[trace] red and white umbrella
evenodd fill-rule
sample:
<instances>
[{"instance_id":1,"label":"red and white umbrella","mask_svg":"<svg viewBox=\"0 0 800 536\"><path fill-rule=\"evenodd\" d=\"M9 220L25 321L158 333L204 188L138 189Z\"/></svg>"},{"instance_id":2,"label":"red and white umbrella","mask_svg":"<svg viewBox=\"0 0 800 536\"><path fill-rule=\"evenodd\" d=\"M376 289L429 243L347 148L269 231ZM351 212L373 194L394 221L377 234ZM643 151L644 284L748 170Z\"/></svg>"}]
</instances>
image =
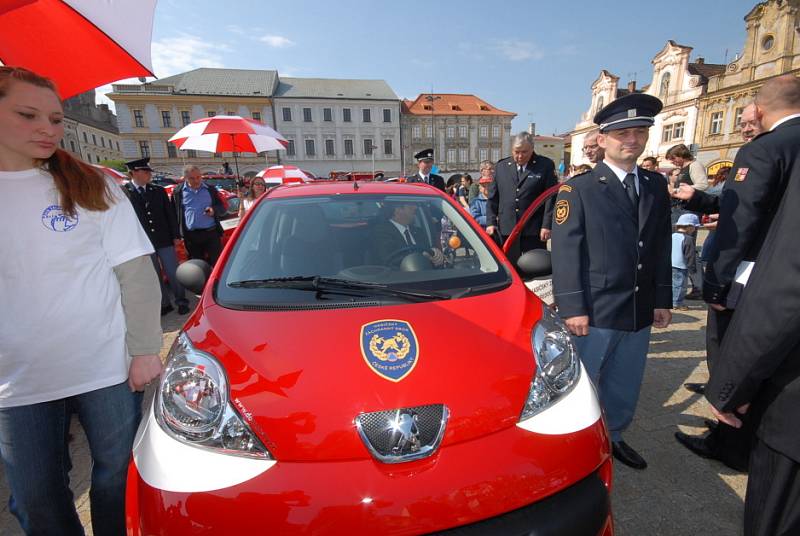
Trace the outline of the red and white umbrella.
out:
<instances>
[{"instance_id":1,"label":"red and white umbrella","mask_svg":"<svg viewBox=\"0 0 800 536\"><path fill-rule=\"evenodd\" d=\"M61 97L65 99L96 87L125 78L141 76L152 76L151 45L155 0L3 0L0 4L0 60L4 65L23 67L53 80L57 84Z\"/></svg>"},{"instance_id":2,"label":"red and white umbrella","mask_svg":"<svg viewBox=\"0 0 800 536\"><path fill-rule=\"evenodd\" d=\"M258 173L256 177L262 177L267 185L272 185L309 182L313 179L296 166L286 165L275 165L267 168Z\"/></svg>"},{"instance_id":3,"label":"red and white umbrella","mask_svg":"<svg viewBox=\"0 0 800 536\"><path fill-rule=\"evenodd\" d=\"M278 132L258 121L237 116L216 116L196 120L184 127L169 139L178 149L187 150L198 150L212 152L237 152L258 153L271 150L285 150L289 142Z\"/></svg>"}]
</instances>

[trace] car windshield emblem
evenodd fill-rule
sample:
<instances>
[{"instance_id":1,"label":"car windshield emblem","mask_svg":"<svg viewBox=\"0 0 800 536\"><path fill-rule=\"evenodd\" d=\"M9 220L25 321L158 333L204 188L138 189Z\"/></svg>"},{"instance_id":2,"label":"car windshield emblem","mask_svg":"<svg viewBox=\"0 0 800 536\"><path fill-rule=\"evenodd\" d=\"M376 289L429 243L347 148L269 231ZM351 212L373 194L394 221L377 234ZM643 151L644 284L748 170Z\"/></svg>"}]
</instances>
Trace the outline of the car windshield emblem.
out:
<instances>
[{"instance_id":1,"label":"car windshield emblem","mask_svg":"<svg viewBox=\"0 0 800 536\"><path fill-rule=\"evenodd\" d=\"M384 463L398 463L425 458L435 452L441 442L449 415L447 408L441 404L404 408L360 414L355 420L359 434L373 457Z\"/></svg>"}]
</instances>

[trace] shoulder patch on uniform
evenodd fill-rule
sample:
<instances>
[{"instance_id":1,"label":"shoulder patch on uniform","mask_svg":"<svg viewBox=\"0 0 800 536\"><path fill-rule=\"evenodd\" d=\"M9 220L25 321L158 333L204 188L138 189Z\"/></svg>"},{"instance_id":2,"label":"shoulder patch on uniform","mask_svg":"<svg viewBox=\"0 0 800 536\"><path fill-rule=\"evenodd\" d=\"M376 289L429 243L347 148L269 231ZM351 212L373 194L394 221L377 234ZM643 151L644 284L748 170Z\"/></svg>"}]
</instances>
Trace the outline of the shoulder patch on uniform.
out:
<instances>
[{"instance_id":1,"label":"shoulder patch on uniform","mask_svg":"<svg viewBox=\"0 0 800 536\"><path fill-rule=\"evenodd\" d=\"M556 224L560 225L566 222L569 216L570 209L569 200L561 199L557 201L555 208L555 220Z\"/></svg>"},{"instance_id":2,"label":"shoulder patch on uniform","mask_svg":"<svg viewBox=\"0 0 800 536\"><path fill-rule=\"evenodd\" d=\"M740 182L744 181L748 172L749 172L749 168L739 168L736 173L735 177L734 178L735 181Z\"/></svg>"},{"instance_id":3,"label":"shoulder patch on uniform","mask_svg":"<svg viewBox=\"0 0 800 536\"><path fill-rule=\"evenodd\" d=\"M565 184L564 183L558 190L558 192L564 192L568 193L572 191L572 186Z\"/></svg>"}]
</instances>

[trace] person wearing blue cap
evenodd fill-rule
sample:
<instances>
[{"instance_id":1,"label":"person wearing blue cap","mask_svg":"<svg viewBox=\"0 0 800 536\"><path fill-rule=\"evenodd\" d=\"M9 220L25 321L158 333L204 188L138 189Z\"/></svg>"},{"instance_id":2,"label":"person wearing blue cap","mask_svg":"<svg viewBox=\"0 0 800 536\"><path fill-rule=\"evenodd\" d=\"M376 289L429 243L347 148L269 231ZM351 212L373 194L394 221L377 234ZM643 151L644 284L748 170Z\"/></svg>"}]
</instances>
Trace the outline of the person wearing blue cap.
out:
<instances>
[{"instance_id":1,"label":"person wearing blue cap","mask_svg":"<svg viewBox=\"0 0 800 536\"><path fill-rule=\"evenodd\" d=\"M690 268L696 265L696 252L695 237L696 231L700 224L699 218L693 213L684 213L678 219L675 226L676 230L672 235L672 286L673 308L679 310L688 310L688 306L684 305Z\"/></svg>"},{"instance_id":2,"label":"person wearing blue cap","mask_svg":"<svg viewBox=\"0 0 800 536\"><path fill-rule=\"evenodd\" d=\"M655 115L662 109L662 101L650 95L633 93L611 102L596 114L593 121L599 125L598 144L604 151L604 158L592 171L572 178L560 187L554 209L552 236L552 256L554 297L560 315L565 321L586 370L597 388L612 440L612 453L617 460L635 469L645 469L647 464L643 457L624 441L622 435L633 420L643 376L652 326L665 329L670 323L672 302L670 201L666 180L660 174L637 167L636 162L644 150Z\"/></svg>"}]
</instances>

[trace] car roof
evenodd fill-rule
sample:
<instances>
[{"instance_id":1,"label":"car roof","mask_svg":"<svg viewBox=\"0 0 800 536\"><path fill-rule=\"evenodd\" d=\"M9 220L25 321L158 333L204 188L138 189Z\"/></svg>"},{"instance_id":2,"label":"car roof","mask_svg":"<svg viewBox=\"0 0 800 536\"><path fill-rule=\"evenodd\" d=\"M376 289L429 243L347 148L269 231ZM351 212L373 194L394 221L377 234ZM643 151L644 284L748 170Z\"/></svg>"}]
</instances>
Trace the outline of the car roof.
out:
<instances>
[{"instance_id":1,"label":"car roof","mask_svg":"<svg viewBox=\"0 0 800 536\"><path fill-rule=\"evenodd\" d=\"M314 181L313 183L293 184L281 185L270 190L269 198L282 198L352 194L353 195L422 195L434 197L446 197L443 192L432 186L424 183L409 183L362 181Z\"/></svg>"}]
</instances>

